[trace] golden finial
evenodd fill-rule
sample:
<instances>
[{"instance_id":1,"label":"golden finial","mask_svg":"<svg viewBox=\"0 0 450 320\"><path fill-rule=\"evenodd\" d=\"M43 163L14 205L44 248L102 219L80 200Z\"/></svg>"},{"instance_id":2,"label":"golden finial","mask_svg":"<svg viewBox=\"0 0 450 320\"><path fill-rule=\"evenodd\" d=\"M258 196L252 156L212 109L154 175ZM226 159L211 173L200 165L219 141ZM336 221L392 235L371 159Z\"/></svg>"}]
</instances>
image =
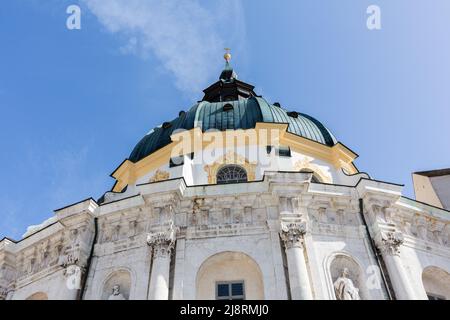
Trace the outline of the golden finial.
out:
<instances>
[{"instance_id":1,"label":"golden finial","mask_svg":"<svg viewBox=\"0 0 450 320\"><path fill-rule=\"evenodd\" d=\"M227 52L224 55L224 59L227 61L225 62L229 62L230 61L232 56L231 57L230 50L232 49L228 48L223 49Z\"/></svg>"}]
</instances>

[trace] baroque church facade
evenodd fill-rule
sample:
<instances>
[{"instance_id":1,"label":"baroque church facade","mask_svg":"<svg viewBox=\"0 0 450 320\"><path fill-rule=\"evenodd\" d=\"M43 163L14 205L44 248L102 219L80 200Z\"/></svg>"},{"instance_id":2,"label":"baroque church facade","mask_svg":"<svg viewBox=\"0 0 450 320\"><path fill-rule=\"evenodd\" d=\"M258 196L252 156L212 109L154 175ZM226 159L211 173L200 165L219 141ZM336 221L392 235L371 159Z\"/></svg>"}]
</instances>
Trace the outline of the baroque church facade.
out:
<instances>
[{"instance_id":1,"label":"baroque church facade","mask_svg":"<svg viewBox=\"0 0 450 320\"><path fill-rule=\"evenodd\" d=\"M358 156L342 143L319 121L308 115L286 109L278 103L271 103L255 93L253 86L240 80L229 63L230 55L226 53L226 66L217 82L205 89L203 99L174 119L155 128L142 138L128 157L112 174L117 183L98 200L87 199L55 211L55 215L40 225L31 227L19 242L4 237L0 242L0 299L14 300L25 299L160 299L326 299L350 300L381 299L450 299L450 211L402 196L402 185L377 180L358 170L353 162Z\"/></svg>"}]
</instances>

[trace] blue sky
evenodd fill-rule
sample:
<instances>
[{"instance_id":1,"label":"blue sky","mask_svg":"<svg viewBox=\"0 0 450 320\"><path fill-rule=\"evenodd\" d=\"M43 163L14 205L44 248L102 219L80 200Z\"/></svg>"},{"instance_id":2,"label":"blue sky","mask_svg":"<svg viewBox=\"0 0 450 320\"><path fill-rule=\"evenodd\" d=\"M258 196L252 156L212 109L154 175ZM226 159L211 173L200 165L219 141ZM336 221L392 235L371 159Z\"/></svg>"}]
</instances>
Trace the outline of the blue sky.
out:
<instances>
[{"instance_id":1,"label":"blue sky","mask_svg":"<svg viewBox=\"0 0 450 320\"><path fill-rule=\"evenodd\" d=\"M29 224L37 224L52 216L53 210L91 196L97 198L112 187L114 180L108 176L129 154L141 137L153 127L176 116L180 110L186 110L202 97L201 90L216 80L223 65L223 47L232 47L232 63L241 79L256 86L256 91L272 102L278 101L287 108L310 114L324 123L338 139L361 156L355 161L359 169L378 179L405 184L405 196L414 197L410 172L450 167L450 5L448 0L427 1L423 0L321 0L263 1L259 0L233 1L204 1L70 0L3 0L0 9L0 164L3 171L0 189L0 235L19 239ZM382 30L371 31L366 28L366 8L372 3L381 7ZM66 9L71 3L81 6L81 30L68 30Z\"/></svg>"}]
</instances>

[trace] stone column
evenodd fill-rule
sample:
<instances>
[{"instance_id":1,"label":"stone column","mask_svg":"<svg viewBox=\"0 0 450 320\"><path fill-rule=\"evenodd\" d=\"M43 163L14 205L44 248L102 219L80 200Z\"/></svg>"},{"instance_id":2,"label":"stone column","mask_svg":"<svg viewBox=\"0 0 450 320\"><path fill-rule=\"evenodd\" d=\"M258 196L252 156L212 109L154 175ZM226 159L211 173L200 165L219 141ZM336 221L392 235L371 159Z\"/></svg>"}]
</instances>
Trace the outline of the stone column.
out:
<instances>
[{"instance_id":1,"label":"stone column","mask_svg":"<svg viewBox=\"0 0 450 320\"><path fill-rule=\"evenodd\" d=\"M5 287L0 286L0 300L7 300L8 292L7 288Z\"/></svg>"},{"instance_id":2,"label":"stone column","mask_svg":"<svg viewBox=\"0 0 450 320\"><path fill-rule=\"evenodd\" d=\"M0 265L0 300L11 300L12 297L14 293L15 285L15 269L12 265L4 263Z\"/></svg>"},{"instance_id":3,"label":"stone column","mask_svg":"<svg viewBox=\"0 0 450 320\"><path fill-rule=\"evenodd\" d=\"M64 268L62 273L63 277L62 279L64 288L64 290L61 290L61 294L60 299L71 300L75 300L82 299L81 294L82 281L86 275L88 256L78 249L74 249L59 257L59 265Z\"/></svg>"},{"instance_id":4,"label":"stone column","mask_svg":"<svg viewBox=\"0 0 450 320\"><path fill-rule=\"evenodd\" d=\"M306 225L304 222L300 223L288 223L282 222L282 229L280 233L282 239L284 243L287 258L289 279L292 300L312 300L313 298L304 254L303 237L306 231Z\"/></svg>"},{"instance_id":5,"label":"stone column","mask_svg":"<svg viewBox=\"0 0 450 320\"><path fill-rule=\"evenodd\" d=\"M377 246L380 251L386 266L397 300L416 300L415 295L409 279L400 257L400 247L403 243L404 240L401 232L392 231L390 232L382 232L377 242Z\"/></svg>"},{"instance_id":6,"label":"stone column","mask_svg":"<svg viewBox=\"0 0 450 320\"><path fill-rule=\"evenodd\" d=\"M172 229L167 231L154 233L148 235L147 242L152 248L153 252L153 261L150 280L149 297L150 300L168 300L169 296L169 286L170 262L171 252L175 243L175 231Z\"/></svg>"}]
</instances>

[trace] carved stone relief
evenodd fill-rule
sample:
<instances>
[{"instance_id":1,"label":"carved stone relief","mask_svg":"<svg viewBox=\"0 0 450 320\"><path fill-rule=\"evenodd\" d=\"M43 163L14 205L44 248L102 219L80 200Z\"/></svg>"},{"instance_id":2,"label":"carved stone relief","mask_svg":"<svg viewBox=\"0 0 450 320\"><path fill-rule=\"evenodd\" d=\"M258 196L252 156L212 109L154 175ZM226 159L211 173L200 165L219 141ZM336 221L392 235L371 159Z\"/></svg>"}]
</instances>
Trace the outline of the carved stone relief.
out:
<instances>
[{"instance_id":1,"label":"carved stone relief","mask_svg":"<svg viewBox=\"0 0 450 320\"><path fill-rule=\"evenodd\" d=\"M303 237L306 232L306 222L284 222L284 220L281 224L281 230L280 234L281 238L287 250L294 247L303 247Z\"/></svg>"},{"instance_id":2,"label":"carved stone relief","mask_svg":"<svg viewBox=\"0 0 450 320\"><path fill-rule=\"evenodd\" d=\"M154 256L157 257L165 257L169 256L175 244L176 234L177 230L173 227L165 231L162 231L150 233L147 237L147 241L148 245L152 247Z\"/></svg>"},{"instance_id":3,"label":"carved stone relief","mask_svg":"<svg viewBox=\"0 0 450 320\"><path fill-rule=\"evenodd\" d=\"M382 253L386 253L392 255L398 255L400 252L400 247L403 243L404 241L404 237L402 233L398 231L386 232L382 231L380 239L376 240L376 244L378 248Z\"/></svg>"},{"instance_id":4,"label":"carved stone relief","mask_svg":"<svg viewBox=\"0 0 450 320\"><path fill-rule=\"evenodd\" d=\"M304 170L308 170L312 171L320 178L321 182L328 183L332 183L332 179L331 174L320 167L319 165L312 163L312 158L306 157L303 158L303 159L296 162L294 166L294 170L299 171Z\"/></svg>"},{"instance_id":5,"label":"carved stone relief","mask_svg":"<svg viewBox=\"0 0 450 320\"><path fill-rule=\"evenodd\" d=\"M158 169L155 173L150 179L149 182L157 182L161 181L168 180L170 176L169 172L163 171Z\"/></svg>"}]
</instances>

